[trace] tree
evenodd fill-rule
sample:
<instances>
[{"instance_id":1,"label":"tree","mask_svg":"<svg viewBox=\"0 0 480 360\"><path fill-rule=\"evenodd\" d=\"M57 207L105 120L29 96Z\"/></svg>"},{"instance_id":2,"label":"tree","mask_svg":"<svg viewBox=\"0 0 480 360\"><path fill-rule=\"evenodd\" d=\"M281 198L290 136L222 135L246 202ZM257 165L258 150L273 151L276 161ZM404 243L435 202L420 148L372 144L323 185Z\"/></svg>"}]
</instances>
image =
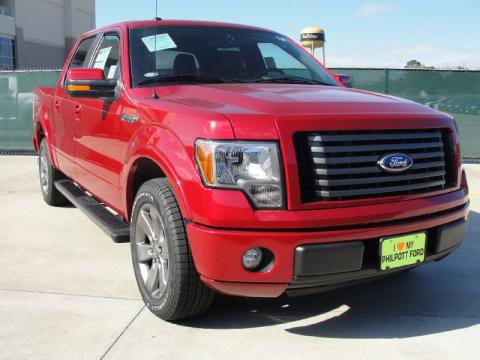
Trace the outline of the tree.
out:
<instances>
[{"instance_id":1,"label":"tree","mask_svg":"<svg viewBox=\"0 0 480 360\"><path fill-rule=\"evenodd\" d=\"M427 67L420 62L416 60L410 60L410 62L409 60L405 66L406 69L423 69Z\"/></svg>"}]
</instances>

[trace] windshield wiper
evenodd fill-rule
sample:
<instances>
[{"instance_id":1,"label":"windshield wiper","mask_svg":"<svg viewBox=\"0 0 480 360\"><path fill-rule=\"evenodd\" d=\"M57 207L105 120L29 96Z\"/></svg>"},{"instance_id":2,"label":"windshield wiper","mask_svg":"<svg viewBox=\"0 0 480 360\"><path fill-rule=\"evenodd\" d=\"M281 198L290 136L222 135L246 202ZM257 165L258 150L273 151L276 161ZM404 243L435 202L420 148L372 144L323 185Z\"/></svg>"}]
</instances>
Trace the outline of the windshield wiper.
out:
<instances>
[{"instance_id":1,"label":"windshield wiper","mask_svg":"<svg viewBox=\"0 0 480 360\"><path fill-rule=\"evenodd\" d=\"M240 80L234 79L221 78L209 76L201 75L188 75L166 76L159 76L161 75L145 79L139 82L138 81L138 85L157 83L183 82L188 82L211 83L222 83L237 82L241 82Z\"/></svg>"},{"instance_id":2,"label":"windshield wiper","mask_svg":"<svg viewBox=\"0 0 480 360\"><path fill-rule=\"evenodd\" d=\"M301 77L293 76L283 76L281 77L265 78L261 78L254 81L254 82L259 83L287 83L302 84L306 84L325 85L330 86L330 84L315 80Z\"/></svg>"}]
</instances>

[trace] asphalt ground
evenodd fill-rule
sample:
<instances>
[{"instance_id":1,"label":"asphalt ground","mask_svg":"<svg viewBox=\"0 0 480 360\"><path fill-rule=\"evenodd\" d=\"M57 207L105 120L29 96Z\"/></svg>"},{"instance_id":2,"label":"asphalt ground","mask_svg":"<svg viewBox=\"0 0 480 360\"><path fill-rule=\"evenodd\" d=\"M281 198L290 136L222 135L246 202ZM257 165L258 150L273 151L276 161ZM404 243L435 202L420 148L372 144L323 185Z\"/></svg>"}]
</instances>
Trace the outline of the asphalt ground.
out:
<instances>
[{"instance_id":1,"label":"asphalt ground","mask_svg":"<svg viewBox=\"0 0 480 360\"><path fill-rule=\"evenodd\" d=\"M93 223L75 207L52 208L43 203L37 177L35 157L4 157L0 158L0 359L271 359L480 359L480 165L466 166L471 189L471 210L467 235L461 248L443 261L430 264L400 275L328 293L298 298L256 299L218 297L211 309L205 316L179 324L169 324L153 316L143 305L134 280L128 244L115 244Z\"/></svg>"}]
</instances>

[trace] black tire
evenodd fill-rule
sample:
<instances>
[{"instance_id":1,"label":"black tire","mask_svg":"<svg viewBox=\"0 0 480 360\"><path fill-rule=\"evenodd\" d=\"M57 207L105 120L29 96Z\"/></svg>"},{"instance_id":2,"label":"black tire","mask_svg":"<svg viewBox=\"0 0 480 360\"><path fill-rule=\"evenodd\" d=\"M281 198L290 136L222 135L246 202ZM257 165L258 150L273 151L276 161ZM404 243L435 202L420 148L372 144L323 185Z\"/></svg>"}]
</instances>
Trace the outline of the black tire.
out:
<instances>
[{"instance_id":1,"label":"black tire","mask_svg":"<svg viewBox=\"0 0 480 360\"><path fill-rule=\"evenodd\" d=\"M194 265L183 219L174 194L167 179L163 178L157 178L148 181L141 186L136 196L133 207L131 223L131 245L132 259L135 275L140 292L146 305L152 313L166 321L174 321L193 317L204 313L210 306L214 297L214 291L208 287L201 281ZM144 230L147 223L153 225L147 229L154 229L158 234L153 236L151 231L150 236ZM156 284L154 278L151 274L155 272L154 262L160 274L157 276L161 285ZM148 247L148 257L142 256Z\"/></svg>"},{"instance_id":2,"label":"black tire","mask_svg":"<svg viewBox=\"0 0 480 360\"><path fill-rule=\"evenodd\" d=\"M44 200L48 205L54 206L58 206L63 205L69 201L57 190L54 184L55 181L60 180L66 177L59 171L53 167L48 149L48 145L45 137L41 142L39 150L38 162L39 168L39 176L41 189Z\"/></svg>"}]
</instances>

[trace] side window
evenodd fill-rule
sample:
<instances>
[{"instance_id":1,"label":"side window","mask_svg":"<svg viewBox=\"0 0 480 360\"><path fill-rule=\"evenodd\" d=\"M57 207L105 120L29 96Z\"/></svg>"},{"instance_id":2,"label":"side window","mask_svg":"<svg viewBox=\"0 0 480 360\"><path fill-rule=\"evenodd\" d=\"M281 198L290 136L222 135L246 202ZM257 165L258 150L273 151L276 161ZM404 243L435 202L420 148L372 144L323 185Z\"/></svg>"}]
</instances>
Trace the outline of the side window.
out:
<instances>
[{"instance_id":1,"label":"side window","mask_svg":"<svg viewBox=\"0 0 480 360\"><path fill-rule=\"evenodd\" d=\"M88 65L86 62L87 57L90 50L94 42L95 38L96 37L91 37L80 42L69 66L69 69L87 67Z\"/></svg>"},{"instance_id":2,"label":"side window","mask_svg":"<svg viewBox=\"0 0 480 360\"><path fill-rule=\"evenodd\" d=\"M119 65L119 37L116 35L105 35L102 40L95 55L92 67L101 69L104 71L106 79L115 79L119 78L120 71L118 67Z\"/></svg>"}]
</instances>

